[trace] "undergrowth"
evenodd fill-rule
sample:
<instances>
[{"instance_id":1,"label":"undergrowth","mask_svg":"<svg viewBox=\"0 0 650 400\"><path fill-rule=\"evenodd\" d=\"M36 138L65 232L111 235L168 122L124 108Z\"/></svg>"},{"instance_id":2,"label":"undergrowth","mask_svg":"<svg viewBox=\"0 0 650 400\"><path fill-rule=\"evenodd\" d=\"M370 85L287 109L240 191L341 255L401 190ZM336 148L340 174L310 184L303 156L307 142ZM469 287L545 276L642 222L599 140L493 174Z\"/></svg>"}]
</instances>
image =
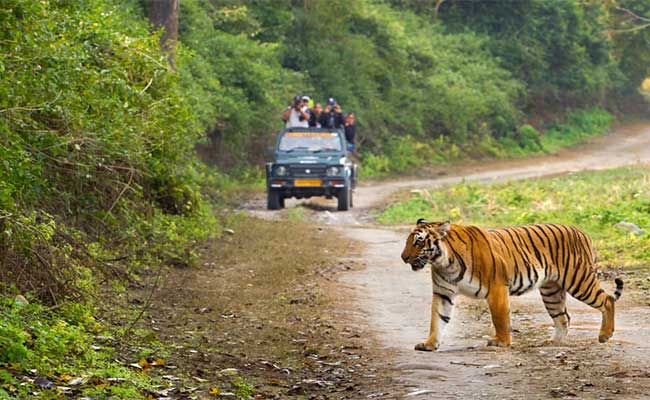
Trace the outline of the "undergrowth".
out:
<instances>
[{"instance_id":1,"label":"undergrowth","mask_svg":"<svg viewBox=\"0 0 650 400\"><path fill-rule=\"evenodd\" d=\"M93 316L92 308L76 303L67 303L56 309L7 297L0 296L0 398L28 398L38 392L38 399L58 399L68 397L88 397L96 399L115 399L142 398L153 389L156 382L139 369L129 365L129 360L119 361L120 356L113 347L113 338Z\"/></svg>"}]
</instances>

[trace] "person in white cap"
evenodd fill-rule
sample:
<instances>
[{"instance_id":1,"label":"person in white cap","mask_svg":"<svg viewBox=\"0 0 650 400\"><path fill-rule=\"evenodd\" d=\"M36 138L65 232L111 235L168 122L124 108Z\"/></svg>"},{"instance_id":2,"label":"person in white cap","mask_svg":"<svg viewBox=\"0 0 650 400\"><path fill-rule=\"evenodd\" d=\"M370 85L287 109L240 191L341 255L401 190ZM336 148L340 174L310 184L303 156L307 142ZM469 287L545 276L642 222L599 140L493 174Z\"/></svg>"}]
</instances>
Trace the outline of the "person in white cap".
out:
<instances>
[{"instance_id":1,"label":"person in white cap","mask_svg":"<svg viewBox=\"0 0 650 400\"><path fill-rule=\"evenodd\" d=\"M283 119L286 128L301 127L309 128L309 120L310 116L308 107L304 105L303 99L299 96L295 96L292 103L288 107L283 114Z\"/></svg>"}]
</instances>

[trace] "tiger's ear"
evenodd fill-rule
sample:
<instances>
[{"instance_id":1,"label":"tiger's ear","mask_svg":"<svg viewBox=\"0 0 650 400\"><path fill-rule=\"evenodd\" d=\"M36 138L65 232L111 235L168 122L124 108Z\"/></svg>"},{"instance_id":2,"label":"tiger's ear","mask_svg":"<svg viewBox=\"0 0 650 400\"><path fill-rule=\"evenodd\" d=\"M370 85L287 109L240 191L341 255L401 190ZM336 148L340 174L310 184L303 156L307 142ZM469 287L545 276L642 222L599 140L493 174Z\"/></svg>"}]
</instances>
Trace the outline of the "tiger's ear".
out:
<instances>
[{"instance_id":1,"label":"tiger's ear","mask_svg":"<svg viewBox=\"0 0 650 400\"><path fill-rule=\"evenodd\" d=\"M416 223L416 225L426 224L427 223L425 219L423 218L419 218Z\"/></svg>"},{"instance_id":2,"label":"tiger's ear","mask_svg":"<svg viewBox=\"0 0 650 400\"><path fill-rule=\"evenodd\" d=\"M451 228L451 224L449 220L448 220L444 222L438 227L438 230L442 237L444 237L447 235Z\"/></svg>"}]
</instances>

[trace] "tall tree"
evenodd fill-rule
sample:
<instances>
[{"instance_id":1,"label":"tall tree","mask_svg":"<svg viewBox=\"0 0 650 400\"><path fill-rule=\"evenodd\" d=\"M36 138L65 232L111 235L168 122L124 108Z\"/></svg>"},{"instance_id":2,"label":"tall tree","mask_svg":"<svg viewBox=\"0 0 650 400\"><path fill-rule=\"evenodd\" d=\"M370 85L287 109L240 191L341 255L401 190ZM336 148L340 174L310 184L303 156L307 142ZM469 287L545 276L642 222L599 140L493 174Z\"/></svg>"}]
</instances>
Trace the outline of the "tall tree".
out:
<instances>
[{"instance_id":1,"label":"tall tree","mask_svg":"<svg viewBox=\"0 0 650 400\"><path fill-rule=\"evenodd\" d=\"M157 28L164 27L164 32L160 40L161 45L164 51L168 53L168 58L171 65L174 66L174 50L178 37L179 0L149 0L149 21Z\"/></svg>"}]
</instances>

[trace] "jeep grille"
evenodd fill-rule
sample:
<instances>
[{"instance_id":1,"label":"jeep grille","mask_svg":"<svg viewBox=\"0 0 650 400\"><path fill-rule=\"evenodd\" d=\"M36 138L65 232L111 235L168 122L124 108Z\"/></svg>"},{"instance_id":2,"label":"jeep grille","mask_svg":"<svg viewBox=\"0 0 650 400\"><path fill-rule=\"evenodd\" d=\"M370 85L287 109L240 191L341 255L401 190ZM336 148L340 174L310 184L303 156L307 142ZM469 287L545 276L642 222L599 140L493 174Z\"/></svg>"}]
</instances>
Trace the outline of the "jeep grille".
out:
<instances>
[{"instance_id":1,"label":"jeep grille","mask_svg":"<svg viewBox=\"0 0 650 400\"><path fill-rule=\"evenodd\" d=\"M321 176L325 175L326 171L326 166L320 165L291 165L289 168L291 176L306 177L317 176Z\"/></svg>"}]
</instances>

